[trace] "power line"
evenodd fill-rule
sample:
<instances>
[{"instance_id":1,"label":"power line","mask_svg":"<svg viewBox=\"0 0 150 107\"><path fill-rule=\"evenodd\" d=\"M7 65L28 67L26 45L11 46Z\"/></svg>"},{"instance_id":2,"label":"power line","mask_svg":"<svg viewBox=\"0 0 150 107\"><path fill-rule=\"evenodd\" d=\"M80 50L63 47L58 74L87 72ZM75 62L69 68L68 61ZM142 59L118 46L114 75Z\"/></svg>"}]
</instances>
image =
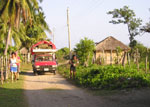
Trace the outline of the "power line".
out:
<instances>
[{"instance_id":1,"label":"power line","mask_svg":"<svg viewBox=\"0 0 150 107\"><path fill-rule=\"evenodd\" d=\"M104 0L100 1L101 0L99 0L95 1L95 3L97 5L92 6L91 9L90 8L87 14L91 14L93 12L103 4Z\"/></svg>"}]
</instances>

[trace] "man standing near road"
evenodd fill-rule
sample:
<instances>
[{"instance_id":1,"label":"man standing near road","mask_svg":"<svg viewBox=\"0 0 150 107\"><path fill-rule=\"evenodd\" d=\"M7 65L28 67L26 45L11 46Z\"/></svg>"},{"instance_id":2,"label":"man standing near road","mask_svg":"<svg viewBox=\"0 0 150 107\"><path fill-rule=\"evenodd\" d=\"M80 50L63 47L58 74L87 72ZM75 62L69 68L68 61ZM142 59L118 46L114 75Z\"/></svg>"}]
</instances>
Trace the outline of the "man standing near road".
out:
<instances>
[{"instance_id":1,"label":"man standing near road","mask_svg":"<svg viewBox=\"0 0 150 107\"><path fill-rule=\"evenodd\" d=\"M75 79L76 69L76 68L78 61L76 55L73 55L71 60L70 61L70 78L72 78L72 72L73 74L73 79Z\"/></svg>"}]
</instances>

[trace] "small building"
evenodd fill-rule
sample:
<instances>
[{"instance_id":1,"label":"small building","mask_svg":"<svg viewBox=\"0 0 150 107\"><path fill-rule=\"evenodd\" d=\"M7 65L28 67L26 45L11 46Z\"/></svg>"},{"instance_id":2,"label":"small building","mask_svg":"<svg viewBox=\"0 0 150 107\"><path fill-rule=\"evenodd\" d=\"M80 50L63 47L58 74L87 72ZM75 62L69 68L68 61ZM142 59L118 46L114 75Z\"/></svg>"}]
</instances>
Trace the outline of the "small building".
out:
<instances>
[{"instance_id":1,"label":"small building","mask_svg":"<svg viewBox=\"0 0 150 107\"><path fill-rule=\"evenodd\" d=\"M24 47L19 50L21 51L19 51L22 57L22 58L23 62L22 60L23 63L30 62L30 53L28 49Z\"/></svg>"},{"instance_id":2,"label":"small building","mask_svg":"<svg viewBox=\"0 0 150 107\"><path fill-rule=\"evenodd\" d=\"M109 37L108 37L105 39L97 43L96 44L95 58L97 63L106 65L109 64L122 64L127 63L127 58L128 54L127 53L130 49L129 47L124 44L120 41L111 36Z\"/></svg>"},{"instance_id":3,"label":"small building","mask_svg":"<svg viewBox=\"0 0 150 107\"><path fill-rule=\"evenodd\" d=\"M27 48L24 47L20 49L20 54L25 55L27 55L29 52Z\"/></svg>"}]
</instances>

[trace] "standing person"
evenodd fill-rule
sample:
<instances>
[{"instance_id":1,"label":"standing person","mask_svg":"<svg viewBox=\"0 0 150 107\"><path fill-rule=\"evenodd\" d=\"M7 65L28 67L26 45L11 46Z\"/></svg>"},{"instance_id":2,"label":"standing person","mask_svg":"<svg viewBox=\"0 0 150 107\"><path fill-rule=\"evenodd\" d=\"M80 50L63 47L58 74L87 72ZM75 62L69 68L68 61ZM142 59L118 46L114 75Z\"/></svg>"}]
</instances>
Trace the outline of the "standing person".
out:
<instances>
[{"instance_id":1,"label":"standing person","mask_svg":"<svg viewBox=\"0 0 150 107\"><path fill-rule=\"evenodd\" d=\"M73 79L75 79L76 68L78 60L77 59L76 55L73 55L71 60L70 61L70 65L71 63L70 68L70 78L72 78L72 72L73 74Z\"/></svg>"},{"instance_id":2,"label":"standing person","mask_svg":"<svg viewBox=\"0 0 150 107\"><path fill-rule=\"evenodd\" d=\"M10 60L10 64L11 78L13 83L13 74L15 77L15 82L17 79L17 62L16 53L12 52Z\"/></svg>"},{"instance_id":3,"label":"standing person","mask_svg":"<svg viewBox=\"0 0 150 107\"><path fill-rule=\"evenodd\" d=\"M20 67L20 63L21 61L19 55L18 57L18 52L16 52L16 57L18 61L16 64L17 64L17 80L19 80Z\"/></svg>"}]
</instances>

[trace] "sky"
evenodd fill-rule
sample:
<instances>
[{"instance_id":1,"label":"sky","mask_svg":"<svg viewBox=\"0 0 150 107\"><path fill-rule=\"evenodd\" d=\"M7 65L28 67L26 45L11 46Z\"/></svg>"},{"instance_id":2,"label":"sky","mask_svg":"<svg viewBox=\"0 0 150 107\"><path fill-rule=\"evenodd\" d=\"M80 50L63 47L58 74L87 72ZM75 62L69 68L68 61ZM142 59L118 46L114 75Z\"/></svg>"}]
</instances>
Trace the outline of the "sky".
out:
<instances>
[{"instance_id":1,"label":"sky","mask_svg":"<svg viewBox=\"0 0 150 107\"><path fill-rule=\"evenodd\" d=\"M75 46L80 40L85 38L86 37L89 39L93 40L95 42L99 42L109 36L113 36L114 37L122 42L127 45L129 44L129 38L127 29L127 25L121 24L114 25L108 22L112 20L112 15L108 15L107 12L112 10L116 8L121 8L126 5L135 12L137 18L141 18L143 21L143 26L146 22L150 22L150 10L149 12L150 4L150 0L43 0L43 2L39 4L42 7L46 17L46 21L53 32L54 36L55 37L54 42L58 50L59 49L65 47L69 47L68 42L68 38L67 17L67 7L69 7L70 28L71 38L71 49L75 48ZM144 34L136 37L136 40L141 43L148 47L150 47L150 34L146 33ZM48 37L52 39L52 35L51 35L47 33Z\"/></svg>"}]
</instances>

